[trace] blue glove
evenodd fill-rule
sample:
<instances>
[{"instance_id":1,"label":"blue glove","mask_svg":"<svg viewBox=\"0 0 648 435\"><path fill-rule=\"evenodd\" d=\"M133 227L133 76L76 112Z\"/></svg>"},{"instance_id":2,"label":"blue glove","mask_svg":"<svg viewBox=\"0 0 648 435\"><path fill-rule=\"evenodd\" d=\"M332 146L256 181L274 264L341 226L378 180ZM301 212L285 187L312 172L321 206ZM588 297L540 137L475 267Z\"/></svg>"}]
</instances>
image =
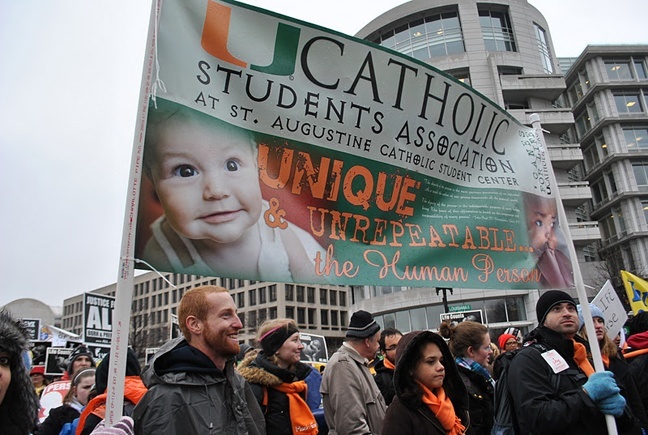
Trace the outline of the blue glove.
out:
<instances>
[{"instance_id":1,"label":"blue glove","mask_svg":"<svg viewBox=\"0 0 648 435\"><path fill-rule=\"evenodd\" d=\"M624 412L626 401L624 397L617 393L599 401L597 404L602 413L615 416L616 417L620 417Z\"/></svg>"},{"instance_id":2,"label":"blue glove","mask_svg":"<svg viewBox=\"0 0 648 435\"><path fill-rule=\"evenodd\" d=\"M609 397L620 392L620 390L615 382L613 373L608 371L601 372L596 372L591 375L588 380L582 387L592 400L592 401L597 402L602 399Z\"/></svg>"}]
</instances>

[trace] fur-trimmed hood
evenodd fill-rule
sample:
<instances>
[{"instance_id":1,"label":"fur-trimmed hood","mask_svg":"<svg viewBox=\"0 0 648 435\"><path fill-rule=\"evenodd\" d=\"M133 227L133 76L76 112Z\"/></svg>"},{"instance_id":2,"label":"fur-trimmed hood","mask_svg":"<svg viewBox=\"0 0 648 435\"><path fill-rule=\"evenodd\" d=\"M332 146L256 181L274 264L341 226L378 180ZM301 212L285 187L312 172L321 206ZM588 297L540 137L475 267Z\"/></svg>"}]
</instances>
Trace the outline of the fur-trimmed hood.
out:
<instances>
[{"instance_id":1,"label":"fur-trimmed hood","mask_svg":"<svg viewBox=\"0 0 648 435\"><path fill-rule=\"evenodd\" d=\"M28 334L27 330L21 321L13 318L11 314L3 310L0 313L0 350L7 353L10 359L11 381L0 407L0 419L3 433L27 434L33 431L37 423L39 401L29 375L29 369L23 361L23 354L28 351Z\"/></svg>"},{"instance_id":2,"label":"fur-trimmed hood","mask_svg":"<svg viewBox=\"0 0 648 435\"><path fill-rule=\"evenodd\" d=\"M237 367L238 372L250 383L266 386L272 386L279 385L285 382L290 383L299 380L305 379L311 371L311 367L301 362L297 363L294 371L292 371L278 367L267 359L263 351L255 350L249 352Z\"/></svg>"}]
</instances>

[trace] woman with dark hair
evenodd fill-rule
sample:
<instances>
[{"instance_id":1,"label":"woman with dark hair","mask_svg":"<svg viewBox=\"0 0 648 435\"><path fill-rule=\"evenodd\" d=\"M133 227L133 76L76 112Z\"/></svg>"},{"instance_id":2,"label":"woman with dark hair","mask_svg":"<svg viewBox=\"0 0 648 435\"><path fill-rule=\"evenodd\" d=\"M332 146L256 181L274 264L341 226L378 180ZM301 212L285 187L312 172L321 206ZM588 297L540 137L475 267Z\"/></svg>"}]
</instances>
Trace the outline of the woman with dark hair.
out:
<instances>
[{"instance_id":1,"label":"woman with dark hair","mask_svg":"<svg viewBox=\"0 0 648 435\"><path fill-rule=\"evenodd\" d=\"M300 362L301 352L303 348L295 322L291 319L274 319L264 322L259 328L257 334L257 344L263 350L250 352L236 369L250 384L255 395L265 414L266 426L266 433L275 435L310 434L314 435L318 433L318 425L313 412L319 408L321 397L319 391L322 376L313 367Z\"/></svg>"},{"instance_id":2,"label":"woman with dark hair","mask_svg":"<svg viewBox=\"0 0 648 435\"><path fill-rule=\"evenodd\" d=\"M488 369L490 358L493 353L491 342L487 327L480 323L469 321L464 321L453 327L449 322L444 322L440 325L439 332L443 337L449 339L449 347L454 357L461 377L468 392L469 400L469 410L471 426L467 433L469 435L489 435L493 426L494 408L494 391L495 383Z\"/></svg>"},{"instance_id":3,"label":"woman with dark hair","mask_svg":"<svg viewBox=\"0 0 648 435\"><path fill-rule=\"evenodd\" d=\"M468 396L451 353L443 338L431 331L414 331L403 336L399 342L396 353L396 366L394 374L394 383L396 396L388 408L383 425L383 435L397 434L402 435L417 434L463 435L469 426L468 405Z\"/></svg>"},{"instance_id":4,"label":"woman with dark hair","mask_svg":"<svg viewBox=\"0 0 648 435\"><path fill-rule=\"evenodd\" d=\"M7 312L3 310L0 314L0 431L6 435L25 435L30 433L36 428L39 405L39 401L29 376L29 370L26 366L24 360L28 347L28 331L20 320L15 319Z\"/></svg>"},{"instance_id":5,"label":"woman with dark hair","mask_svg":"<svg viewBox=\"0 0 648 435\"><path fill-rule=\"evenodd\" d=\"M51 409L48 416L40 426L38 430L38 435L59 435L61 431L66 423L71 423L80 416L82 411L89 401L90 392L95 382L95 368L89 368L85 367L72 374L71 379L70 388L64 398L62 406Z\"/></svg>"}]
</instances>

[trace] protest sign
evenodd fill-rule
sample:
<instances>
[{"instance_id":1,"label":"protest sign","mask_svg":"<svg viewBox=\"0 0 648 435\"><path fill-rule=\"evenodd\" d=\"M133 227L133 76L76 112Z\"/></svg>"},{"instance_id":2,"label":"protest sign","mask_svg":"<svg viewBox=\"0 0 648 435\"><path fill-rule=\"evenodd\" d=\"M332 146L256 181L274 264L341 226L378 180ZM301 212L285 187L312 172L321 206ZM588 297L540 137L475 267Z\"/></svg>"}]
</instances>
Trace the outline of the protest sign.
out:
<instances>
[{"instance_id":1,"label":"protest sign","mask_svg":"<svg viewBox=\"0 0 648 435\"><path fill-rule=\"evenodd\" d=\"M602 310L604 317L608 337L613 340L622 329L628 318L626 310L620 298L619 298L610 281L608 279L592 302Z\"/></svg>"},{"instance_id":2,"label":"protest sign","mask_svg":"<svg viewBox=\"0 0 648 435\"><path fill-rule=\"evenodd\" d=\"M328 353L326 341L324 336L305 333L300 333L300 339L304 347L301 353L301 361L308 362L319 362L326 363L328 360Z\"/></svg>"},{"instance_id":3,"label":"protest sign","mask_svg":"<svg viewBox=\"0 0 648 435\"><path fill-rule=\"evenodd\" d=\"M91 344L109 346L111 341L112 333L112 321L115 297L90 293L84 293L84 318L83 322L84 332L84 340L87 344Z\"/></svg>"},{"instance_id":4,"label":"protest sign","mask_svg":"<svg viewBox=\"0 0 648 435\"><path fill-rule=\"evenodd\" d=\"M648 311L648 281L645 280L626 271L621 271L622 280L632 309L635 315L641 312Z\"/></svg>"},{"instance_id":5,"label":"protest sign","mask_svg":"<svg viewBox=\"0 0 648 435\"><path fill-rule=\"evenodd\" d=\"M62 376L67 368L69 361L69 357L73 350L72 348L52 347L48 347L45 362L45 374L51 376Z\"/></svg>"},{"instance_id":6,"label":"protest sign","mask_svg":"<svg viewBox=\"0 0 648 435\"><path fill-rule=\"evenodd\" d=\"M168 0L161 5L156 36L155 91L148 110L143 157L136 160L147 175L139 185L138 231L135 256L164 271L285 282L435 286L466 288L566 288L573 285L569 255L556 213L556 185L550 174L548 157L534 130L524 126L487 98L441 71L415 59L336 32L236 2L199 0L187 1ZM534 222L540 214L554 216L552 240L558 241L551 255L543 255L548 241L539 239ZM215 183L215 173L224 167L238 191L229 190L229 201L218 201L224 178ZM189 203L187 198L203 198L207 200Z\"/></svg>"},{"instance_id":7,"label":"protest sign","mask_svg":"<svg viewBox=\"0 0 648 435\"><path fill-rule=\"evenodd\" d=\"M22 318L21 320L27 329L29 336L30 341L40 341L40 331L41 319Z\"/></svg>"},{"instance_id":8,"label":"protest sign","mask_svg":"<svg viewBox=\"0 0 648 435\"><path fill-rule=\"evenodd\" d=\"M40 400L40 407L38 417L41 424L48 416L51 409L59 407L63 404L63 400L70 387L70 381L55 381L46 386L42 393Z\"/></svg>"},{"instance_id":9,"label":"protest sign","mask_svg":"<svg viewBox=\"0 0 648 435\"><path fill-rule=\"evenodd\" d=\"M480 323L484 323L483 322L482 310L472 310L470 311L443 313L440 314L440 322L449 321L453 324L457 324L464 321L472 321Z\"/></svg>"}]
</instances>

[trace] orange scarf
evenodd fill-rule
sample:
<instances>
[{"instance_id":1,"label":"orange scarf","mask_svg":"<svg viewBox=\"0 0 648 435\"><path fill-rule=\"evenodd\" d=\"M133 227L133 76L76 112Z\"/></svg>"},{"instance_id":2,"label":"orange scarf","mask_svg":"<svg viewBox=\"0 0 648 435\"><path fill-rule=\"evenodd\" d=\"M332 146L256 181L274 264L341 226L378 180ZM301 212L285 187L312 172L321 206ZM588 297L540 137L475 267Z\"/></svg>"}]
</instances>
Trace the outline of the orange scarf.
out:
<instances>
[{"instance_id":1,"label":"orange scarf","mask_svg":"<svg viewBox=\"0 0 648 435\"><path fill-rule=\"evenodd\" d=\"M386 358L384 358L383 361L384 367L388 369L395 370L395 365L390 361Z\"/></svg>"},{"instance_id":2,"label":"orange scarf","mask_svg":"<svg viewBox=\"0 0 648 435\"><path fill-rule=\"evenodd\" d=\"M574 360L580 368L588 377L595 372L595 371L591 364L587 358L587 353L585 345L574 340Z\"/></svg>"},{"instance_id":3,"label":"orange scarf","mask_svg":"<svg viewBox=\"0 0 648 435\"><path fill-rule=\"evenodd\" d=\"M318 435L318 427L315 419L309 407L300 394L307 392L307 386L304 380L291 383L284 383L273 386L273 388L287 395L289 402L289 413L292 426L292 430L293 434Z\"/></svg>"},{"instance_id":4,"label":"orange scarf","mask_svg":"<svg viewBox=\"0 0 648 435\"><path fill-rule=\"evenodd\" d=\"M430 390L421 383L417 381L423 392L422 402L427 405L446 431L448 435L460 435L464 434L466 429L462 424L460 419L456 416L453 405L450 399L447 397L443 388L438 388L434 392Z\"/></svg>"}]
</instances>

